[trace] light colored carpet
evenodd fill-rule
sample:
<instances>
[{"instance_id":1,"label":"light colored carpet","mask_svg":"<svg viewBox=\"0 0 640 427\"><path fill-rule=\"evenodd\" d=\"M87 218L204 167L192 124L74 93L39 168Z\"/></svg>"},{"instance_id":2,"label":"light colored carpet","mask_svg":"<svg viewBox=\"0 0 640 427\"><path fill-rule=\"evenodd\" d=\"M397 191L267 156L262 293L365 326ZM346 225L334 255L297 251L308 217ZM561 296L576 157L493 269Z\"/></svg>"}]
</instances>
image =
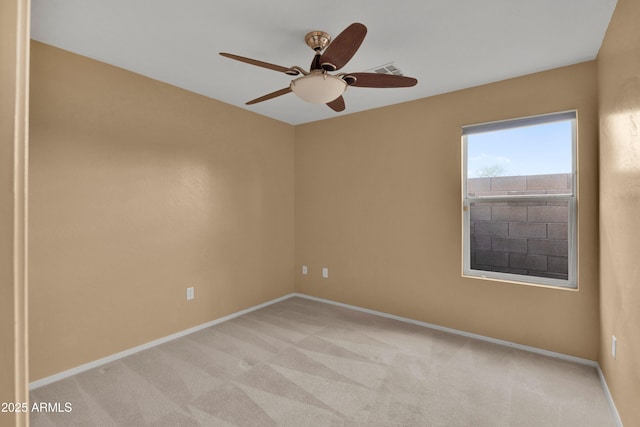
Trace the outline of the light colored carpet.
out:
<instances>
[{"instance_id":1,"label":"light colored carpet","mask_svg":"<svg viewBox=\"0 0 640 427\"><path fill-rule=\"evenodd\" d=\"M376 427L413 426L525 426L600 427L615 426L595 369L506 347L449 334L361 312L296 297L35 390L31 394L32 402L72 402L71 413L36 413L31 416L31 426L291 426L295 427L346 426Z\"/></svg>"}]
</instances>

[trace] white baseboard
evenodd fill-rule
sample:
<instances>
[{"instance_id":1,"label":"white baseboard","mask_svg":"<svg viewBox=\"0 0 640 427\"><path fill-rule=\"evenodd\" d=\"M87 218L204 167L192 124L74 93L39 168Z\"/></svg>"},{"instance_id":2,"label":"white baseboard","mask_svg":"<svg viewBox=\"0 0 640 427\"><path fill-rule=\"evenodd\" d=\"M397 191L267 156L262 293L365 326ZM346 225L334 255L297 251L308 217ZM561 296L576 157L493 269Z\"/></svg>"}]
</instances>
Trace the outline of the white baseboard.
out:
<instances>
[{"instance_id":1,"label":"white baseboard","mask_svg":"<svg viewBox=\"0 0 640 427\"><path fill-rule=\"evenodd\" d=\"M298 297L342 307L428 328L526 351L567 361L594 367L597 371L617 427L623 427L620 417L608 387L603 373L597 361L577 357L555 352L480 335L399 316L321 298L299 293L292 293L269 301L182 331L129 349L76 367L30 383L29 389L34 390L38 388L105 364L190 334L265 307L293 297Z\"/></svg>"},{"instance_id":2,"label":"white baseboard","mask_svg":"<svg viewBox=\"0 0 640 427\"><path fill-rule=\"evenodd\" d=\"M623 427L622 421L615 405L615 403L609 389L603 372L599 364L596 367L602 386L615 422L617 427Z\"/></svg>"},{"instance_id":3,"label":"white baseboard","mask_svg":"<svg viewBox=\"0 0 640 427\"><path fill-rule=\"evenodd\" d=\"M615 422L617 427L624 427L607 384L603 373L597 361L586 359L533 347L493 338L433 324L369 309L359 307L334 301L298 293L290 295L342 307L408 323L436 330L479 340L522 350L567 361L585 365L595 368L597 372Z\"/></svg>"},{"instance_id":4,"label":"white baseboard","mask_svg":"<svg viewBox=\"0 0 640 427\"><path fill-rule=\"evenodd\" d=\"M598 362L591 360L577 357L511 342L455 329L390 314L378 311L324 299L303 294L296 293L292 295L303 298L326 303L350 309L367 313L408 323L432 329L483 341L514 348L534 353L564 360L594 367L598 366Z\"/></svg>"},{"instance_id":5,"label":"white baseboard","mask_svg":"<svg viewBox=\"0 0 640 427\"><path fill-rule=\"evenodd\" d=\"M295 294L289 294L263 303L211 321L164 337L102 358L76 367L30 383L29 388L30 391L77 374L114 361L156 346L176 339L240 316L290 298Z\"/></svg>"}]
</instances>

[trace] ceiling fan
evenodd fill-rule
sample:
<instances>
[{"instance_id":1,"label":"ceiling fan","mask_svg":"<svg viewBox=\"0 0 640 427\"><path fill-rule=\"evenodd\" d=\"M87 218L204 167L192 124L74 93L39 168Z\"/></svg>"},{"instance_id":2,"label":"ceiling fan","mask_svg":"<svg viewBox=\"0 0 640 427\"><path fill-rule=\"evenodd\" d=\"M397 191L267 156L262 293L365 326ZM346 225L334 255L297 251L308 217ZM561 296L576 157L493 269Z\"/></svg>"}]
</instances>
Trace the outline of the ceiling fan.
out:
<instances>
[{"instance_id":1,"label":"ceiling fan","mask_svg":"<svg viewBox=\"0 0 640 427\"><path fill-rule=\"evenodd\" d=\"M228 53L220 52L222 56L239 61L284 73L291 76L303 75L293 80L289 86L247 102L247 106L264 101L292 92L305 101L320 104L325 104L338 113L346 108L342 95L348 86L375 88L387 88L410 87L417 84L417 79L399 75L372 73L367 72L330 74L343 68L354 55L362 43L367 33L367 27L360 23L354 23L349 26L332 41L328 33L321 31L312 31L305 35L305 43L316 52L308 72L299 66L285 67Z\"/></svg>"}]
</instances>

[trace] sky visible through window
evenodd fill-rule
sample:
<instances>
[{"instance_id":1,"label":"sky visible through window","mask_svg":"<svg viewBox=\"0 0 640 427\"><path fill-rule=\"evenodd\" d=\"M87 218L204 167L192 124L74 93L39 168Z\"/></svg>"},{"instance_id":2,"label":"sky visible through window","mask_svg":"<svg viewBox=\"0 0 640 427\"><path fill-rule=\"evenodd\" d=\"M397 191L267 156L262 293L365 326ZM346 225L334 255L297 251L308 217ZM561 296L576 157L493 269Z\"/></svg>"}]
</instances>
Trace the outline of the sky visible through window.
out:
<instances>
[{"instance_id":1,"label":"sky visible through window","mask_svg":"<svg viewBox=\"0 0 640 427\"><path fill-rule=\"evenodd\" d=\"M515 176L548 174L571 173L572 159L571 155L572 147L572 120L562 121L467 135L467 178L494 176Z\"/></svg>"}]
</instances>

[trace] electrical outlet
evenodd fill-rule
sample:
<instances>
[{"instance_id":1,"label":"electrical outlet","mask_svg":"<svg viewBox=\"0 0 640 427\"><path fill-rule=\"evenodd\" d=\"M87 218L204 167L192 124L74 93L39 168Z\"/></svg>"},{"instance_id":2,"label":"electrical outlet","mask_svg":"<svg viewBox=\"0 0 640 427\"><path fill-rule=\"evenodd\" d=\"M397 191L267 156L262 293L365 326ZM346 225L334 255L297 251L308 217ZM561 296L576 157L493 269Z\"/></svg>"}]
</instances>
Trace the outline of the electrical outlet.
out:
<instances>
[{"instance_id":1,"label":"electrical outlet","mask_svg":"<svg viewBox=\"0 0 640 427\"><path fill-rule=\"evenodd\" d=\"M613 358L616 359L617 351L617 338L614 336L612 336L611 350Z\"/></svg>"},{"instance_id":2,"label":"electrical outlet","mask_svg":"<svg viewBox=\"0 0 640 427\"><path fill-rule=\"evenodd\" d=\"M193 300L195 296L194 293L194 287L188 287L186 293L186 299L189 300Z\"/></svg>"},{"instance_id":3,"label":"electrical outlet","mask_svg":"<svg viewBox=\"0 0 640 427\"><path fill-rule=\"evenodd\" d=\"M307 275L308 273L308 267L306 265L302 265L302 275Z\"/></svg>"},{"instance_id":4,"label":"electrical outlet","mask_svg":"<svg viewBox=\"0 0 640 427\"><path fill-rule=\"evenodd\" d=\"M329 273L328 268L322 268L322 276L323 278L327 278L329 277Z\"/></svg>"}]
</instances>

